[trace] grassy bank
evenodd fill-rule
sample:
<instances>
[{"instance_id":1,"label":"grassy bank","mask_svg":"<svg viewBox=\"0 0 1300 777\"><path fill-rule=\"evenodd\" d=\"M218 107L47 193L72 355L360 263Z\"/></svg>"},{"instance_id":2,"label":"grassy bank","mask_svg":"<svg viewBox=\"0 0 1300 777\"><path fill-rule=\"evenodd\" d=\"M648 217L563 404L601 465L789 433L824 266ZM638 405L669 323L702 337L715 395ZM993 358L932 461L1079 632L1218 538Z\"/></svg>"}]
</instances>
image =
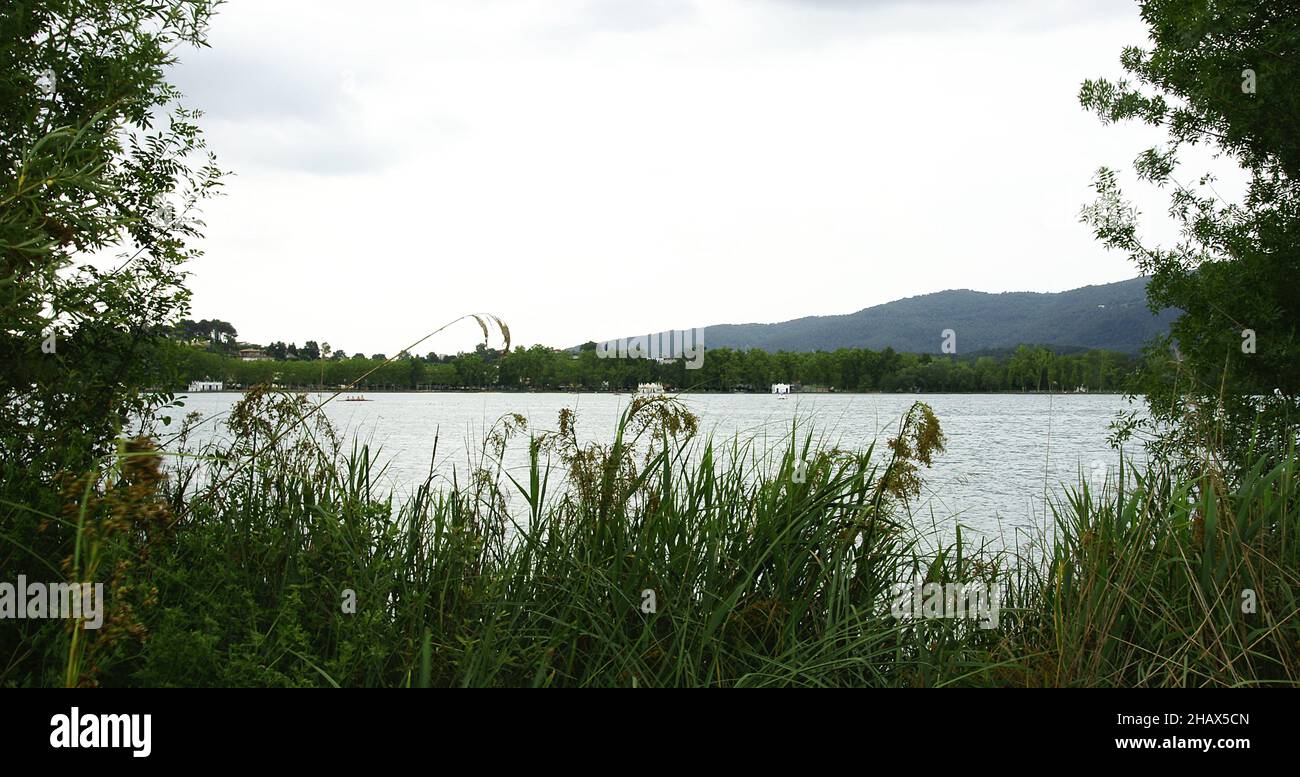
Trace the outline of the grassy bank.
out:
<instances>
[{"instance_id":1,"label":"grassy bank","mask_svg":"<svg viewBox=\"0 0 1300 777\"><path fill-rule=\"evenodd\" d=\"M889 444L865 451L837 451L798 431L781 450L699 438L695 419L670 399L635 399L605 445L580 445L567 410L552 431L527 430L518 417L503 417L479 451L480 466L453 482L429 479L400 502L376 488L377 468L367 448L342 440L303 399L254 391L230 414L230 442L193 451L181 437L167 449L186 452L167 467L148 440L124 443L104 477L64 478L60 493L4 493L2 568L38 580L103 580L109 589L105 627L90 632L56 620L11 620L0 635L0 684L345 686L1164 685L1294 684L1300 677L1300 496L1294 458L1223 487L1212 472L1182 481L1159 471L1138 472L1097 494L1082 485L1054 508L1055 524L1038 547L1010 553L961 538L936 550L903 516L930 459L943 448L938 423L923 405L913 409ZM972 619L897 618L891 612L895 584L901 582L982 583L1002 591L997 628L982 628ZM496 463L509 444L530 447L530 471L505 473Z\"/></svg>"}]
</instances>

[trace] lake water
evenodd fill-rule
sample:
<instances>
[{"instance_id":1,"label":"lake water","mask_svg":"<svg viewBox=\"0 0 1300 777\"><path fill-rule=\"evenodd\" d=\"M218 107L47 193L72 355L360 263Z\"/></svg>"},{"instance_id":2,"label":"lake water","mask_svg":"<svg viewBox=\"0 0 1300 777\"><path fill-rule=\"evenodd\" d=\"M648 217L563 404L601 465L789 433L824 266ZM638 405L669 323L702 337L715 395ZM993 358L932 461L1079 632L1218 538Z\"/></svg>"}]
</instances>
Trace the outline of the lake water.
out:
<instances>
[{"instance_id":1,"label":"lake water","mask_svg":"<svg viewBox=\"0 0 1300 777\"><path fill-rule=\"evenodd\" d=\"M756 436L783 447L795 419L831 444L862 450L875 439L880 446L897 431L899 420L915 400L931 404L947 437L947 449L924 474L925 486L921 501L912 506L918 519L949 535L957 522L997 542L1020 546L1024 531L1035 535L1045 522L1044 496L1060 492L1060 483L1078 483L1079 477L1098 478L1114 472L1120 456L1106 444L1109 422L1131 405L1121 396L1075 394L917 395L895 394L799 394L784 398L752 394L699 394L680 397L700 418L702 431L718 439ZM371 393L367 402L344 402L340 396L323 409L345 438L355 435L380 451L379 460L388 464L386 479L398 492L423 479L429 471L435 435L439 437L435 471L449 478L454 470L462 479L476 461L486 432L507 412L527 417L530 431L554 430L562 407L576 411L579 440L608 442L631 395L562 393ZM225 433L224 416L241 394L227 392L189 395L184 410L201 412L205 418L202 437ZM515 440L504 461L508 469L527 471L526 438Z\"/></svg>"}]
</instances>

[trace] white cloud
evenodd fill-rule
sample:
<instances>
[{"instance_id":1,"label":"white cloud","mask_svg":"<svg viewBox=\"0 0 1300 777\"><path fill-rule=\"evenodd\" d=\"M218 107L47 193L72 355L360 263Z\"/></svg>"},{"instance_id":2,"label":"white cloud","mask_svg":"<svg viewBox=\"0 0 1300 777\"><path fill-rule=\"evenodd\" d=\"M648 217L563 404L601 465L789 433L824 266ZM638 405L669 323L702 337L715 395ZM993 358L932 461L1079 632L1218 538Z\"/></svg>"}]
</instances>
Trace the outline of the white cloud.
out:
<instances>
[{"instance_id":1,"label":"white cloud","mask_svg":"<svg viewBox=\"0 0 1300 777\"><path fill-rule=\"evenodd\" d=\"M1106 254L1076 218L1098 164L1123 167L1158 135L1138 127L1102 127L1074 98L1082 78L1117 74L1120 48L1143 40L1146 31L1129 3L850 3L846 0L718 0L402 3L359 9L352 3L230 1L212 23L212 50L189 54L176 75L193 105L205 109L211 146L235 173L224 198L208 207L208 255L194 266L195 314L231 320L247 340L327 340L344 350L392 353L446 320L468 311L495 312L510 323L518 342L563 345L632 332L848 312L897 298L956 286L988 290L1059 290L1134 276L1124 256ZM472 346L474 325L421 351Z\"/></svg>"}]
</instances>

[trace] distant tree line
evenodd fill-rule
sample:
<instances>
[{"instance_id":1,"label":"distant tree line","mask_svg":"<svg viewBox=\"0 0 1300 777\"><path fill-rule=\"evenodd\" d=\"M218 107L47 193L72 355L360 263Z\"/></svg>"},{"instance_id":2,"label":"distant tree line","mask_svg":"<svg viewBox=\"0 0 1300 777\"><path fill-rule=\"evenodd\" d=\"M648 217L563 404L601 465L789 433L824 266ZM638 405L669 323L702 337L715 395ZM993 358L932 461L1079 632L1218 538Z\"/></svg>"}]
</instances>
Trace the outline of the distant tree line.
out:
<instances>
[{"instance_id":1,"label":"distant tree line","mask_svg":"<svg viewBox=\"0 0 1300 777\"><path fill-rule=\"evenodd\" d=\"M165 332L172 337L216 353L235 353L238 349L237 331L233 325L228 322L217 319L204 319L196 321L185 317Z\"/></svg>"},{"instance_id":2,"label":"distant tree line","mask_svg":"<svg viewBox=\"0 0 1300 777\"><path fill-rule=\"evenodd\" d=\"M657 382L678 390L767 392L775 382L836 391L937 392L1038 391L1121 391L1138 366L1136 357L1109 351L1058 353L1044 347L1025 346L997 354L940 356L859 349L770 353L757 349L741 351L723 348L708 350L700 369L687 370L683 361L600 358L591 342L574 351L538 346L518 347L507 353L480 345L474 352L440 356L432 353L422 357L403 353L388 363L384 354L343 356L334 351L327 359L314 343L297 350L297 359L246 361L214 351L177 343L172 346L176 372L183 382L205 379L220 380L235 387L266 383L292 387L342 387L367 374L358 387L397 389L446 388L510 390L633 390L641 383Z\"/></svg>"}]
</instances>

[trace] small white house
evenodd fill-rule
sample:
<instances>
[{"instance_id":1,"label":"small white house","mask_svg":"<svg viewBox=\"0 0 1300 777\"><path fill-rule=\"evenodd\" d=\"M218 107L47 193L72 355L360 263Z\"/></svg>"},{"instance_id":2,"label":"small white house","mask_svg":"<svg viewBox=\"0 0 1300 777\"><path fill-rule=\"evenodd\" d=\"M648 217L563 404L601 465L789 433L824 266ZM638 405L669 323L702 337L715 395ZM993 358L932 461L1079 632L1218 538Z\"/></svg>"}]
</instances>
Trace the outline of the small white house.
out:
<instances>
[{"instance_id":1,"label":"small white house","mask_svg":"<svg viewBox=\"0 0 1300 777\"><path fill-rule=\"evenodd\" d=\"M224 384L220 381L194 381L189 384L189 392L199 392L222 391Z\"/></svg>"}]
</instances>

